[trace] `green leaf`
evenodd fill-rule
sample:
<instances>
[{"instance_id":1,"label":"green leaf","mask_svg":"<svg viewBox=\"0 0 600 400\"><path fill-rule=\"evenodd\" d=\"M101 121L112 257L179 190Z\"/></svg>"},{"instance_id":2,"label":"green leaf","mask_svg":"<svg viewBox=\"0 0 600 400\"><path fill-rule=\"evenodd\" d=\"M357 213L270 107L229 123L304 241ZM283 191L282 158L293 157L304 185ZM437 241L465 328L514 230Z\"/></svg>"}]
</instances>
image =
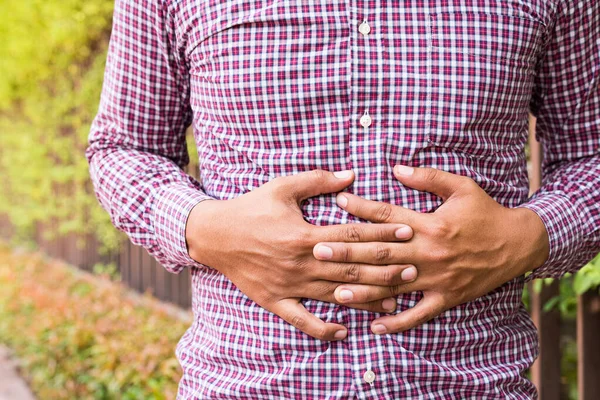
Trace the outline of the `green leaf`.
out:
<instances>
[{"instance_id":1,"label":"green leaf","mask_svg":"<svg viewBox=\"0 0 600 400\"><path fill-rule=\"evenodd\" d=\"M555 296L550 299L544 304L543 309L544 312L548 312L555 308L560 302L561 300L560 296Z\"/></svg>"}]
</instances>

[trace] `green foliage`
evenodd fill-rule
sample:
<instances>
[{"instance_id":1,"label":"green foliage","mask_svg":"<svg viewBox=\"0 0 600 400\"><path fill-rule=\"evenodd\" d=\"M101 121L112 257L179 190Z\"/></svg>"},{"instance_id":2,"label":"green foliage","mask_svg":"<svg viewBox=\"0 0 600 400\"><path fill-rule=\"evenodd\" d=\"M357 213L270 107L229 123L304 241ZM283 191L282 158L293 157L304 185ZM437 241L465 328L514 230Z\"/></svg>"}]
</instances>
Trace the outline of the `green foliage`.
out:
<instances>
[{"instance_id":1,"label":"green foliage","mask_svg":"<svg viewBox=\"0 0 600 400\"><path fill-rule=\"evenodd\" d=\"M99 206L90 188L88 168L84 154L90 124L97 109L103 76L106 50L110 31L113 2L109 0L26 0L20 1L0 0L3 17L0 29L0 135L0 214L7 215L21 237L30 237L38 222L53 222L56 235L74 231L93 234L108 248L116 248L121 236L112 228L108 215Z\"/></svg>"},{"instance_id":2,"label":"green foliage","mask_svg":"<svg viewBox=\"0 0 600 400\"><path fill-rule=\"evenodd\" d=\"M93 270L94 274L102 276L114 281L120 280L120 273L115 263L111 263L107 264L98 263L93 266Z\"/></svg>"},{"instance_id":3,"label":"green foliage","mask_svg":"<svg viewBox=\"0 0 600 400\"><path fill-rule=\"evenodd\" d=\"M563 318L572 319L576 318L577 300L577 296L582 294L591 290L599 290L600 286L600 254L574 274L567 273L560 281L559 291L559 295L549 300L544 306L544 311L549 311L555 308L558 308ZM548 279L537 280L533 282L533 290L539 292L543 285L548 285L554 281L549 277ZM527 301L528 295L525 291L523 300Z\"/></svg>"},{"instance_id":4,"label":"green foliage","mask_svg":"<svg viewBox=\"0 0 600 400\"><path fill-rule=\"evenodd\" d=\"M78 272L63 264L44 260L39 255L11 253L6 247L0 248L0 341L12 347L23 364L22 370L39 399L59 400L84 399L175 399L181 371L174 354L176 344L188 325L168 315L157 306L155 301L134 302L119 284Z\"/></svg>"},{"instance_id":5,"label":"green foliage","mask_svg":"<svg viewBox=\"0 0 600 400\"><path fill-rule=\"evenodd\" d=\"M597 257L581 269L575 276L573 283L573 288L575 293L579 295L584 293L590 290L598 288L600 285L600 254Z\"/></svg>"}]
</instances>

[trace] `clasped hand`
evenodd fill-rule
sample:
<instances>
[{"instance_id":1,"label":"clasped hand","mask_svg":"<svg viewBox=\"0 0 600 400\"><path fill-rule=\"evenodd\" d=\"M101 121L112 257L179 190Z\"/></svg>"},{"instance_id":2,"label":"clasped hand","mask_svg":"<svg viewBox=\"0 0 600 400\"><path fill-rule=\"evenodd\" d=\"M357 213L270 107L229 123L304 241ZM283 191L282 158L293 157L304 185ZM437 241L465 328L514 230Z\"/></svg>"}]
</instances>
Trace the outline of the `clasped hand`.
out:
<instances>
[{"instance_id":1,"label":"clasped hand","mask_svg":"<svg viewBox=\"0 0 600 400\"><path fill-rule=\"evenodd\" d=\"M434 213L419 213L404 207L367 200L348 193L340 193L337 197L338 205L353 215L378 224L402 223L411 227L414 233L411 239L405 242L357 243L318 243L314 249L315 258L336 262L378 264L399 264L416 267L419 276L410 283L392 284L398 280L388 274L387 286L346 284L336 287L335 296L337 302L360 303L373 301L380 298L418 291L423 292L423 297L414 307L393 316L385 316L374 321L371 326L373 333L379 334L400 332L421 325L453 307L482 296L505 283L543 264L548 256L548 237L542 220L531 210L524 208L507 209L495 201L471 179L431 168L415 168L396 166L393 173L401 183L418 190L432 192L443 199L443 203Z\"/></svg>"},{"instance_id":2,"label":"clasped hand","mask_svg":"<svg viewBox=\"0 0 600 400\"><path fill-rule=\"evenodd\" d=\"M419 213L403 207L368 200L346 193L338 193L337 204L350 213L374 223L315 226L305 221L300 206L302 200L323 194L340 192L354 180L352 171L334 173L318 170L277 178L252 191L231 200L207 200L196 205L189 216L186 227L186 239L189 254L193 259L222 273L253 301L309 335L322 340L343 340L348 330L340 324L326 323L307 311L301 303L301 298L309 298L381 313L391 313L396 310L398 294L416 291L423 291L423 298L414 308L373 320L372 331L377 334L397 332L419 325L452 307L480 296L533 268L542 264L548 253L548 241L543 223L535 213L526 209L508 209L495 202L471 179L433 169L396 167L394 173L400 183L418 190L429 191L441 197L444 203L434 213Z\"/></svg>"}]
</instances>

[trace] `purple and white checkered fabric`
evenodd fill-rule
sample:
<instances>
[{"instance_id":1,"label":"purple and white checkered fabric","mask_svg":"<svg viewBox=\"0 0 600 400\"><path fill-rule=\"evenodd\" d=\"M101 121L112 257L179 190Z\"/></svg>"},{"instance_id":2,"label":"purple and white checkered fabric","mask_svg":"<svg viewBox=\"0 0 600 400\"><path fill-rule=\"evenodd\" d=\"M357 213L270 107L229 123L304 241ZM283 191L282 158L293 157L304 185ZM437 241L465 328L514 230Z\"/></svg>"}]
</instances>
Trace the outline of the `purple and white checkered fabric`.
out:
<instances>
[{"instance_id":1,"label":"purple and white checkered fabric","mask_svg":"<svg viewBox=\"0 0 600 400\"><path fill-rule=\"evenodd\" d=\"M117 0L101 106L91 132L87 154L98 198L116 225L173 272L192 269L194 323L180 341L176 352L185 372L179 387L179 399L390 399L411 398L462 399L521 399L537 397L534 386L522 375L537 355L537 332L521 302L524 278L517 279L476 300L449 310L425 325L401 334L375 336L368 329L375 314L315 300L303 301L306 308L324 320L348 326L348 339L333 343L314 340L252 302L220 273L189 258L185 243L185 223L192 206L205 199L231 199L256 188L275 177L315 169L356 171L356 181L348 190L363 197L428 212L440 205L438 197L399 185L391 171L395 164L432 167L471 177L498 202L509 207L528 207L540 215L548 229L551 246L550 259L530 277L555 277L577 269L600 249L600 2L593 0L210 0ZM525 152L528 111L538 114L538 134L544 145L544 186L529 200ZM303 208L306 219L316 225L340 224L358 220L337 207L333 194L312 198ZM192 123L200 159L201 185L180 169L188 162L184 131ZM419 293L398 296L399 311L413 306L421 298ZM366 129L358 121L367 113L373 121ZM375 374L371 385L364 380L366 370ZM362 22L369 24L370 32L358 28Z\"/></svg>"}]
</instances>

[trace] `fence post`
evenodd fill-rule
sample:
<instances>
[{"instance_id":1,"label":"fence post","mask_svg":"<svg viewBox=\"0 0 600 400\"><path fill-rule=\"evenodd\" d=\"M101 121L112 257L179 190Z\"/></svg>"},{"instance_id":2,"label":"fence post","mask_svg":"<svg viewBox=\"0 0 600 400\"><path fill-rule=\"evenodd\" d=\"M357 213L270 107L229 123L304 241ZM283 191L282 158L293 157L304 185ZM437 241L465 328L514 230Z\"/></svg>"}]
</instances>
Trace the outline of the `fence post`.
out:
<instances>
[{"instance_id":1,"label":"fence post","mask_svg":"<svg viewBox=\"0 0 600 400\"><path fill-rule=\"evenodd\" d=\"M600 341L597 339L600 332L600 295L596 289L595 291L587 292L580 296L578 300L577 325L578 369L578 386L579 400L595 400L600 399Z\"/></svg>"},{"instance_id":2,"label":"fence post","mask_svg":"<svg viewBox=\"0 0 600 400\"><path fill-rule=\"evenodd\" d=\"M529 287L531 298L531 316L538 330L540 353L539 357L531 368L532 380L537 388L540 400L561 400L561 365L560 334L561 328L560 313L556 310L552 310L548 312L543 311L544 304L551 298L558 295L558 281L554 281L551 285L543 287L540 293L533 292L532 284Z\"/></svg>"},{"instance_id":3,"label":"fence post","mask_svg":"<svg viewBox=\"0 0 600 400\"><path fill-rule=\"evenodd\" d=\"M551 285L543 287L540 293L536 293L533 289L533 285L529 285L531 316L538 330L540 353L539 357L531 368L532 380L537 388L540 400L559 400L561 396L561 368L560 334L561 328L560 314L557 309L549 312L543 312L543 305L551 298L558 295L558 281L554 281ZM529 133L530 159L530 191L533 192L541 186L541 169L542 153L540 144L535 138L535 119L531 117Z\"/></svg>"}]
</instances>

